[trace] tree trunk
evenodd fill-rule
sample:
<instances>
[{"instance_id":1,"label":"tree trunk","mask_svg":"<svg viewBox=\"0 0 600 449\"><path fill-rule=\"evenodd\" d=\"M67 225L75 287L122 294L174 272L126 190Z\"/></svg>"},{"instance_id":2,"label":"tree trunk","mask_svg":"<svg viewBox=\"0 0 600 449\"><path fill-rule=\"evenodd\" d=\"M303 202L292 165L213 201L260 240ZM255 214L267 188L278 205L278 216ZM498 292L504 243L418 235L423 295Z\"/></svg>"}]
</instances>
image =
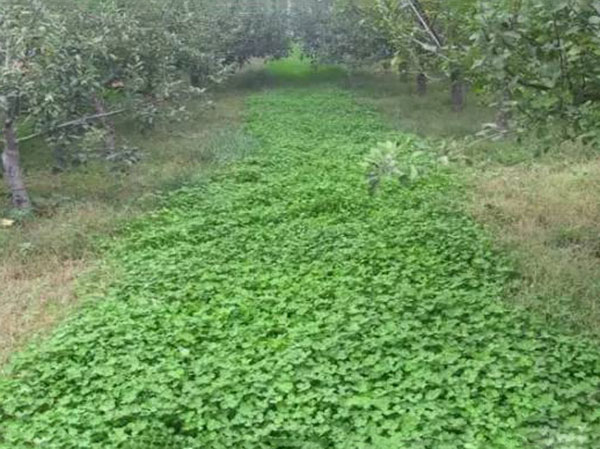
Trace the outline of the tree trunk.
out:
<instances>
[{"instance_id":1,"label":"tree trunk","mask_svg":"<svg viewBox=\"0 0 600 449\"><path fill-rule=\"evenodd\" d=\"M114 122L111 117L105 116L107 112L106 106L103 100L94 94L92 98L93 103L95 111L98 115L103 115L100 120L105 130L105 150L107 154L115 153L116 149L116 131L115 127Z\"/></svg>"},{"instance_id":2,"label":"tree trunk","mask_svg":"<svg viewBox=\"0 0 600 449\"><path fill-rule=\"evenodd\" d=\"M191 86L197 88L201 87L201 77L198 69L191 69L190 72L190 82Z\"/></svg>"},{"instance_id":3,"label":"tree trunk","mask_svg":"<svg viewBox=\"0 0 600 449\"><path fill-rule=\"evenodd\" d=\"M56 143L53 148L53 153L55 164L52 169L53 173L60 173L66 170L67 165L67 161L65 149L63 145L59 143Z\"/></svg>"},{"instance_id":4,"label":"tree trunk","mask_svg":"<svg viewBox=\"0 0 600 449\"><path fill-rule=\"evenodd\" d=\"M190 68L190 82L191 86L197 88L201 88L206 87L207 78L209 74L209 69L205 66L198 66Z\"/></svg>"},{"instance_id":5,"label":"tree trunk","mask_svg":"<svg viewBox=\"0 0 600 449\"><path fill-rule=\"evenodd\" d=\"M502 94L502 95L498 104L498 112L496 116L496 124L497 128L500 133L505 134L508 132L510 125L509 123L510 119L510 111L509 106L510 98L510 94L506 89Z\"/></svg>"},{"instance_id":6,"label":"tree trunk","mask_svg":"<svg viewBox=\"0 0 600 449\"><path fill-rule=\"evenodd\" d=\"M451 75L451 99L453 110L456 112L460 112L464 109L465 103L465 95L466 89L463 77L460 70L454 70Z\"/></svg>"},{"instance_id":7,"label":"tree trunk","mask_svg":"<svg viewBox=\"0 0 600 449\"><path fill-rule=\"evenodd\" d=\"M417 94L420 96L425 96L427 92L427 76L423 73L419 73L417 76L416 82Z\"/></svg>"},{"instance_id":8,"label":"tree trunk","mask_svg":"<svg viewBox=\"0 0 600 449\"><path fill-rule=\"evenodd\" d=\"M400 78L401 82L409 82L409 69L408 64L404 63L400 63L398 67L398 71Z\"/></svg>"},{"instance_id":9,"label":"tree trunk","mask_svg":"<svg viewBox=\"0 0 600 449\"><path fill-rule=\"evenodd\" d=\"M12 203L15 208L22 210L26 210L31 209L31 203L26 189L20 164L20 158L19 145L16 136L12 120L6 120L4 124L5 147L2 156L2 161L5 181L12 196Z\"/></svg>"},{"instance_id":10,"label":"tree trunk","mask_svg":"<svg viewBox=\"0 0 600 449\"><path fill-rule=\"evenodd\" d=\"M496 125L499 132L503 134L507 133L509 128L509 115L507 110L503 108L500 108L496 116Z\"/></svg>"}]
</instances>

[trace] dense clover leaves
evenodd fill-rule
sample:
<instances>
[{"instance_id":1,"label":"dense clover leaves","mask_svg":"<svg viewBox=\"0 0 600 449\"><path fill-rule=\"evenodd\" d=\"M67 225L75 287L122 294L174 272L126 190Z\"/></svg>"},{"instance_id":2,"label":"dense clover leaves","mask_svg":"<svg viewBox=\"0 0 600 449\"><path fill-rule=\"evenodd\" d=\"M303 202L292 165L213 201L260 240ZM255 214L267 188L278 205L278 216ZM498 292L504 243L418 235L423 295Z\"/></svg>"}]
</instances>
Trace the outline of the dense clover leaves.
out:
<instances>
[{"instance_id":1,"label":"dense clover leaves","mask_svg":"<svg viewBox=\"0 0 600 449\"><path fill-rule=\"evenodd\" d=\"M205 185L186 188L169 197L162 210L130 226L113 245L112 257L123 273L104 299L90 302L79 315L58 329L49 341L20 355L0 384L0 448L183 448L490 449L546 448L549 441L571 441L571 447L591 448L600 445L600 357L592 344L548 328L527 315L504 308L500 298L510 269L481 232L449 198L458 190L452 174L435 165L413 183L385 182L374 196L369 195L362 160L376 142L395 139L371 112L356 105L347 93L327 87L277 90L255 95L248 102L247 130L261 141L261 148L246 161L227 167Z\"/></svg>"}]
</instances>

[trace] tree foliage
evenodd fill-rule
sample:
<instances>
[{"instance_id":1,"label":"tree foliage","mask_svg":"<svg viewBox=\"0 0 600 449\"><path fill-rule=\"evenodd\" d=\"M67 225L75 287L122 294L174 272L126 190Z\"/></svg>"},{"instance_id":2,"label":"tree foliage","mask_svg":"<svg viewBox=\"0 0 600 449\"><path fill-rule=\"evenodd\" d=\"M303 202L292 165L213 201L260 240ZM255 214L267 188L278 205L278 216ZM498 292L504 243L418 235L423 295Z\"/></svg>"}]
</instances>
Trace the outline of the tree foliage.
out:
<instances>
[{"instance_id":1,"label":"tree foliage","mask_svg":"<svg viewBox=\"0 0 600 449\"><path fill-rule=\"evenodd\" d=\"M175 116L188 96L199 95L253 57L280 57L288 51L290 37L298 41L306 54L315 59L355 66L384 60L395 68L418 76L418 89L424 93L428 76L444 74L451 82L454 108L461 110L467 85L474 86L490 104L499 107L499 128L513 127L516 131L538 129L542 134L593 141L600 139L595 124L600 116L600 1L587 0L562 0L549 3L538 0L369 0L236 0L213 1L115 0L2 0L0 19L0 115L5 127L3 141L14 133L21 141L31 136L45 136L61 164L88 143L90 133L105 143L93 154L110 159L120 150L111 116L126 112L150 127L159 115ZM18 158L6 154L4 168L11 192L22 191L21 182L11 186L11 174L20 177ZM12 155L18 155L18 142L14 142Z\"/></svg>"},{"instance_id":2,"label":"tree foliage","mask_svg":"<svg viewBox=\"0 0 600 449\"><path fill-rule=\"evenodd\" d=\"M483 4L475 18L476 30L472 37L472 50L476 56L472 71L479 86L492 96L501 91L508 95L522 122L530 129L533 125L545 130L550 126L561 130L569 137L598 138L597 120L600 115L600 2L585 0L563 0L549 3L530 0L519 1L503 0Z\"/></svg>"},{"instance_id":3,"label":"tree foliage","mask_svg":"<svg viewBox=\"0 0 600 449\"><path fill-rule=\"evenodd\" d=\"M304 52L311 57L324 61L357 65L371 63L375 61L391 57L392 50L383 30L376 22L376 16L372 13L373 6L366 2L358 0L343 1L337 0L307 0L293 5L292 12L293 34L301 42Z\"/></svg>"},{"instance_id":4,"label":"tree foliage","mask_svg":"<svg viewBox=\"0 0 600 449\"><path fill-rule=\"evenodd\" d=\"M511 119L516 130L538 130L545 135L561 135L568 138L598 139L594 125L599 117L600 83L600 2L589 0L562 0L548 3L537 0L497 0L486 2L471 0L312 0L303 3L300 27L305 30L305 44L311 55L329 60L353 58L360 62L391 58L391 65L424 78L430 75L444 74L453 83L453 100L459 100L467 83L483 93L489 104L497 106L504 120Z\"/></svg>"},{"instance_id":5,"label":"tree foliage","mask_svg":"<svg viewBox=\"0 0 600 449\"><path fill-rule=\"evenodd\" d=\"M43 2L36 0L4 0L0 15L0 118L11 126L11 131L27 139L23 134L46 137L62 159L66 149L77 149L87 133L100 131L107 134L101 156L112 157L117 150L111 116L120 111L138 117L145 125L153 125L158 114L167 113L171 115L180 110L183 98L204 93L207 88L218 82L234 68L254 57L280 56L286 53L288 46L282 1L229 0L217 2L207 1L119 0L87 1L67 0ZM16 160L5 165L5 173L10 173ZM9 187L15 196L15 186L9 183Z\"/></svg>"}]
</instances>

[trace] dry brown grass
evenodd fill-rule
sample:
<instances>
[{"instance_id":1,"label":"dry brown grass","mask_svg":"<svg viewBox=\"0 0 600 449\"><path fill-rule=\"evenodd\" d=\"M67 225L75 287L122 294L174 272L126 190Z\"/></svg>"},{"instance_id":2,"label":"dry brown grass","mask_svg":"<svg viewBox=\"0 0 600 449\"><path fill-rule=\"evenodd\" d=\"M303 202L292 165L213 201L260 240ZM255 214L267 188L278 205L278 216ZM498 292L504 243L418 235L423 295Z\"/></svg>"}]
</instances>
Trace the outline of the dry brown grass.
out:
<instances>
[{"instance_id":1,"label":"dry brown grass","mask_svg":"<svg viewBox=\"0 0 600 449\"><path fill-rule=\"evenodd\" d=\"M155 206L162 192L168 191L206 175L210 168L221 161L222 157L237 157L243 146L250 144L239 129L245 96L240 92L217 93L214 109L190 104L191 121L167 126L160 126L150 134L143 135L128 129L127 124L123 124L121 134L129 143L142 149L144 156L143 161L125 172L113 171L103 164L91 165L59 174L51 173L47 149L35 146L25 149L27 183L37 208L37 216L25 220L10 228L0 228L0 367L7 361L11 353L25 344L36 334L45 333L77 306L76 281L81 275L94 269L98 258L96 237L109 235L122 223ZM0 219L8 213L7 194L0 185Z\"/></svg>"},{"instance_id":2,"label":"dry brown grass","mask_svg":"<svg viewBox=\"0 0 600 449\"><path fill-rule=\"evenodd\" d=\"M0 366L5 363L11 353L25 342L25 336L29 338L52 327L59 320L63 317L75 302L75 296L73 286L74 280L86 270L86 262L82 260L72 261L64 261L57 259L47 260L40 266L34 267L29 263L17 264L10 266L4 262L0 267L0 283L3 287L2 295L3 299L0 303L0 337L3 343L0 349Z\"/></svg>"},{"instance_id":3,"label":"dry brown grass","mask_svg":"<svg viewBox=\"0 0 600 449\"><path fill-rule=\"evenodd\" d=\"M510 248L516 256L522 277L512 299L519 304L542 313L551 321L559 321L600 336L600 160L584 162L562 161L510 167L498 167L475 174L473 202L473 211L478 218L488 225L500 242Z\"/></svg>"}]
</instances>

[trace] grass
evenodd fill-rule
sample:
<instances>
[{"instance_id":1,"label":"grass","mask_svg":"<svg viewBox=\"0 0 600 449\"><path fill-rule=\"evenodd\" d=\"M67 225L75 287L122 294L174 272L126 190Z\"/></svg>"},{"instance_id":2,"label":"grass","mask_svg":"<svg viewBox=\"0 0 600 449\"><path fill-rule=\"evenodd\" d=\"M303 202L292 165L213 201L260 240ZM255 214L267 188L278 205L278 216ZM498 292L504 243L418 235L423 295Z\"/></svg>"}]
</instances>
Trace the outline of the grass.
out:
<instances>
[{"instance_id":1,"label":"grass","mask_svg":"<svg viewBox=\"0 0 600 449\"><path fill-rule=\"evenodd\" d=\"M266 72L277 82L283 84L290 84L313 85L320 82L325 83L335 82L346 77L346 72L338 66L332 65L323 65L311 64L306 60L302 59L298 54L293 54L290 58L271 62L266 68Z\"/></svg>"},{"instance_id":2,"label":"grass","mask_svg":"<svg viewBox=\"0 0 600 449\"><path fill-rule=\"evenodd\" d=\"M512 251L519 265L523 278L516 288L513 300L518 304L542 314L552 323L557 321L568 324L576 330L600 336L600 208L597 200L600 193L600 166L597 160L587 161L549 162L490 169L474 177L473 209L476 216L488 225L502 244Z\"/></svg>"},{"instance_id":3,"label":"grass","mask_svg":"<svg viewBox=\"0 0 600 449\"><path fill-rule=\"evenodd\" d=\"M206 175L213 166L252 150L256 143L239 128L244 97L252 92L286 86L305 88L312 85L339 86L351 90L359 103L380 113L389 127L413 133L446 144L455 140L451 154L470 179L470 209L478 220L486 224L499 243L513 254L522 276L510 299L545 316L550 321L568 325L580 332L600 335L600 325L597 241L600 230L595 198L600 196L596 152L575 143L547 146L535 140L469 143L461 140L478 132L482 124L493 120L494 112L478 105L472 94L464 113L452 113L447 86L440 82L433 82L426 97L415 96L413 82L401 82L396 74L365 72L351 75L334 66L313 66L296 56L291 59L271 62L265 67L263 61L253 61L241 75L234 78L220 91L214 110L195 102L189 105L191 121L178 124L163 125L149 134L140 134L127 123L120 124L121 141L142 150L143 160L125 172L100 164L90 164L58 174L52 174L53 161L47 148L35 144L23 149L28 184L37 207L35 220L26 219L16 228L0 230L0 284L6 287L0 292L0 364L35 332L50 328L77 304L73 279L91 270L97 257L95 237L111 233L123 223L156 206L162 194ZM0 218L10 216L7 193L0 192Z\"/></svg>"},{"instance_id":4,"label":"grass","mask_svg":"<svg viewBox=\"0 0 600 449\"><path fill-rule=\"evenodd\" d=\"M398 75L387 72L360 72L354 75L350 81L350 88L355 91L358 98L361 103L380 112L391 127L428 138L445 139L463 137L475 134L481 130L481 124L494 120L494 113L487 108L479 105L473 98L469 98L467 106L461 114L453 113L450 98L450 90L446 83L437 81L430 84L426 96L416 96L414 82L402 81Z\"/></svg>"},{"instance_id":5,"label":"grass","mask_svg":"<svg viewBox=\"0 0 600 449\"><path fill-rule=\"evenodd\" d=\"M295 50L290 57L282 60L275 60L265 63L264 59L254 59L249 62L241 73L230 80L227 86L239 91L253 92L281 87L306 87L316 85L334 85L347 80L349 76L348 72L339 66L311 64L308 60L304 58Z\"/></svg>"},{"instance_id":6,"label":"grass","mask_svg":"<svg viewBox=\"0 0 600 449\"><path fill-rule=\"evenodd\" d=\"M37 333L46 331L71 312L77 301L74 279L94 268L98 257L96 241L98 237L109 235L129 220L148 210L155 208L162 195L187 183L207 176L214 166L243 156L256 145L240 128L240 114L245 93L238 90L217 92L212 109L201 103L191 103L188 108L190 121L172 124L163 123L150 133L140 134L128 123L119 124L122 142L141 149L142 161L126 170L115 170L110 165L92 163L60 173L52 173L53 161L47 148L39 144L24 147L23 154L27 184L36 207L36 217L23 219L16 227L0 229L0 317L0 367L10 354ZM10 216L7 192L0 190L0 218Z\"/></svg>"},{"instance_id":7,"label":"grass","mask_svg":"<svg viewBox=\"0 0 600 449\"><path fill-rule=\"evenodd\" d=\"M494 112L478 105L472 94L465 112L458 114L453 112L449 100L448 87L443 83L433 83L427 96L419 97L414 94L412 84L399 81L398 76L387 73L367 73L355 78L352 89L360 102L380 112L392 128L412 132L439 143L455 141L450 154L457 163L456 168L469 177L469 208L477 219L486 225L499 244L511 254L521 275L507 299L544 317L550 325L560 324L572 327L576 332L600 336L600 269L599 260L600 212L597 199L600 195L600 171L597 151L574 142L542 142L532 138L517 141L510 139L501 142L462 140L480 131L482 125L493 120Z\"/></svg>"},{"instance_id":8,"label":"grass","mask_svg":"<svg viewBox=\"0 0 600 449\"><path fill-rule=\"evenodd\" d=\"M85 307L55 331L51 338L17 356L0 384L0 447L91 448L345 448L349 449L424 448L524 449L550 447L565 441L587 449L600 444L600 359L592 342L547 325L532 313L506 306L502 300L512 269L461 205L458 177L431 158L422 176L405 185L387 178L375 195L368 194L363 159L377 142L390 139L404 141L398 164L404 164L413 157L415 141L391 130L373 111L358 104L349 92L331 86L293 87L253 94L246 105L245 130L260 144L250 157L215 171L208 182L190 184L164 198L161 208L130 223L111 244L107 261L119 267L121 275L87 300Z\"/></svg>"}]
</instances>

